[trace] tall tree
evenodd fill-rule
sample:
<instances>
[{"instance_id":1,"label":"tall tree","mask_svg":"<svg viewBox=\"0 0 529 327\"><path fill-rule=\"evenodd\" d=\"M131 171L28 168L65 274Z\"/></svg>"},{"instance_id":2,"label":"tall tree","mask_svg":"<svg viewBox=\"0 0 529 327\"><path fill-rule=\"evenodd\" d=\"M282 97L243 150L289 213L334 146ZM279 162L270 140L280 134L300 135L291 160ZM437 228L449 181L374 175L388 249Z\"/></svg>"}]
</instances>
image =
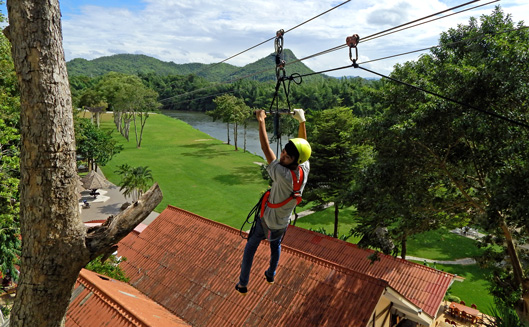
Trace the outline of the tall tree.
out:
<instances>
[{"instance_id":1,"label":"tall tree","mask_svg":"<svg viewBox=\"0 0 529 327\"><path fill-rule=\"evenodd\" d=\"M237 97L229 94L225 94L215 98L213 101L216 105L215 109L206 113L212 117L214 121L219 120L219 119L227 124L227 144L230 144L230 127L229 129L230 124L233 120L233 113L235 106L236 108Z\"/></svg>"},{"instance_id":2,"label":"tall tree","mask_svg":"<svg viewBox=\"0 0 529 327\"><path fill-rule=\"evenodd\" d=\"M355 181L355 185L352 197L358 211L358 225L353 229L355 235L363 236L358 245L374 247L387 254L396 254L399 249L402 259L406 258L407 241L412 235L443 226L460 227L468 222L468 215L464 212L452 215L444 208L459 205L456 201L448 203L449 194L457 193L454 187L450 187L450 182L439 173L427 169L433 165L424 159L418 160L424 153L423 149L396 127L403 117L388 110L380 118L368 120L368 124L357 135L357 140L373 146L373 162L361 172Z\"/></svg>"},{"instance_id":3,"label":"tall tree","mask_svg":"<svg viewBox=\"0 0 529 327\"><path fill-rule=\"evenodd\" d=\"M83 156L87 162L88 166L90 170L96 170L98 166L104 166L111 160L113 156L119 153L123 149L122 145L117 144L117 141L112 138L110 131L104 131L93 125L89 119L83 118L77 118L75 121L75 136L77 147L77 154Z\"/></svg>"},{"instance_id":4,"label":"tall tree","mask_svg":"<svg viewBox=\"0 0 529 327\"><path fill-rule=\"evenodd\" d=\"M139 200L137 206L131 206L102 226L87 231L78 214L76 162L72 106L62 43L60 10L58 0L45 1L11 0L7 2L9 25L4 31L12 45L12 55L21 93L21 154L20 213L22 244L20 267L20 280L17 291L17 295L11 316L11 326L64 326L64 318L69 302L72 289L80 270L92 259L113 249L114 245L144 219L161 200L161 192L156 185Z\"/></svg>"},{"instance_id":5,"label":"tall tree","mask_svg":"<svg viewBox=\"0 0 529 327\"><path fill-rule=\"evenodd\" d=\"M231 117L234 123L234 140L235 150L238 151L238 126L242 124L244 128L244 152L246 149L246 129L249 118L252 116L252 112L250 108L246 105L242 99L238 98L235 102L232 113Z\"/></svg>"},{"instance_id":6,"label":"tall tree","mask_svg":"<svg viewBox=\"0 0 529 327\"><path fill-rule=\"evenodd\" d=\"M322 204L333 202L335 219L333 237L338 238L339 209L347 202L347 197L353 182L353 178L363 164L363 147L353 142L353 130L358 127L360 121L354 117L348 108L340 107L314 113L311 119L310 143L312 148L313 154L311 158L311 174L307 186L306 199L314 200Z\"/></svg>"},{"instance_id":7,"label":"tall tree","mask_svg":"<svg viewBox=\"0 0 529 327\"><path fill-rule=\"evenodd\" d=\"M156 111L160 105L156 100L158 94L153 90L145 86L137 76L126 75L117 81L120 85L120 86L113 96L114 100L113 104L114 109L122 113L122 117L127 120L125 126L126 137L129 141L129 126L131 120L133 122L137 148L141 146L144 128L150 112Z\"/></svg>"},{"instance_id":8,"label":"tall tree","mask_svg":"<svg viewBox=\"0 0 529 327\"><path fill-rule=\"evenodd\" d=\"M515 24L509 15L505 15L499 7L490 15L482 16L479 21L473 17L467 25L462 25L441 35L440 46L418 60L397 66L392 77L457 100L465 106L400 85L389 83L385 89L384 105L388 108L381 117L384 137L374 141L389 147L392 138L397 147L419 163L398 173L410 176L409 181L419 180L416 176L423 175L422 179L430 184L424 192L440 195L442 201L432 202L436 206L421 206L423 197L417 197L417 208L429 209L429 218L442 214L465 220L470 215L490 233L500 239L508 255L508 263L503 288L510 287L509 294L518 294L517 307L527 320L529 309L529 280L525 273L524 262L520 259L516 243L528 238L529 198L527 190L528 168L529 129L511 121L529 122L529 112L525 104L529 102L529 62L524 59L529 51L529 31L523 27L523 22ZM506 117L510 122L488 114L483 111ZM389 179L384 181L387 185L399 179ZM522 237L515 238L518 231Z\"/></svg>"}]
</instances>

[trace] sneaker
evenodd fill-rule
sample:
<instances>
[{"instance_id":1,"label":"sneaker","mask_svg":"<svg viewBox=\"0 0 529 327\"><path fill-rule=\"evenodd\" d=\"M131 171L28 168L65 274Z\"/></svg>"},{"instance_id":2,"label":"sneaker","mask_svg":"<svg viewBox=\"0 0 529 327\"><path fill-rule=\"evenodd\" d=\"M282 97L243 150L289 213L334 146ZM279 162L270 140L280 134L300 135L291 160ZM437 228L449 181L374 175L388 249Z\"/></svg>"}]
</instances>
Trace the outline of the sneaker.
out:
<instances>
[{"instance_id":1,"label":"sneaker","mask_svg":"<svg viewBox=\"0 0 529 327\"><path fill-rule=\"evenodd\" d=\"M271 284L275 283L274 282L274 276L269 276L267 273L267 271L265 271L264 274L267 282Z\"/></svg>"},{"instance_id":2,"label":"sneaker","mask_svg":"<svg viewBox=\"0 0 529 327\"><path fill-rule=\"evenodd\" d=\"M247 293L247 287L245 286L241 286L238 284L236 284L235 289L240 293L243 295L246 295Z\"/></svg>"}]
</instances>

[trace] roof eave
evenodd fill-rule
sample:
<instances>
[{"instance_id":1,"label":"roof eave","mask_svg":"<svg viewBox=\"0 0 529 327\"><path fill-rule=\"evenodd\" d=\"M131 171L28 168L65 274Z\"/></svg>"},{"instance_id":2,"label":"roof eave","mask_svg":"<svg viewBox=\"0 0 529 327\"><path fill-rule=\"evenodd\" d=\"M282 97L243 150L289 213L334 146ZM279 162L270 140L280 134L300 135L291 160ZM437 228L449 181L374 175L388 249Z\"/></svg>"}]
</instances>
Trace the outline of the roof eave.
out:
<instances>
[{"instance_id":1,"label":"roof eave","mask_svg":"<svg viewBox=\"0 0 529 327\"><path fill-rule=\"evenodd\" d=\"M418 323L429 326L434 322L434 318L423 311L423 310L403 296L394 289L389 286L387 286L383 295L388 298L393 304L393 308L403 313L407 319L412 320Z\"/></svg>"}]
</instances>

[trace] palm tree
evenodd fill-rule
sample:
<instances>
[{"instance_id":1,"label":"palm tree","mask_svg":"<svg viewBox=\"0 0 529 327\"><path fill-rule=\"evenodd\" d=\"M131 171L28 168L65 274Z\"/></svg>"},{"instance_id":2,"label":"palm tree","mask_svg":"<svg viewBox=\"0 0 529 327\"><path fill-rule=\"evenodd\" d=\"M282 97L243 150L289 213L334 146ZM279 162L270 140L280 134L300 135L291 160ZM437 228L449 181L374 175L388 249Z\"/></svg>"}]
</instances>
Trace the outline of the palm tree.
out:
<instances>
[{"instance_id":1,"label":"palm tree","mask_svg":"<svg viewBox=\"0 0 529 327\"><path fill-rule=\"evenodd\" d=\"M122 176L122 180L124 176L124 175L128 174L132 168L130 165L126 164L123 164L117 167L117 170L114 171L114 173L118 173L117 174Z\"/></svg>"},{"instance_id":2,"label":"palm tree","mask_svg":"<svg viewBox=\"0 0 529 327\"><path fill-rule=\"evenodd\" d=\"M132 167L127 164L125 164L118 167L118 170L114 171L122 177L122 178L119 184L120 188L120 191L124 191L123 195L127 196L131 196L133 201L135 201L151 186L149 182L153 182L152 171L146 166Z\"/></svg>"}]
</instances>

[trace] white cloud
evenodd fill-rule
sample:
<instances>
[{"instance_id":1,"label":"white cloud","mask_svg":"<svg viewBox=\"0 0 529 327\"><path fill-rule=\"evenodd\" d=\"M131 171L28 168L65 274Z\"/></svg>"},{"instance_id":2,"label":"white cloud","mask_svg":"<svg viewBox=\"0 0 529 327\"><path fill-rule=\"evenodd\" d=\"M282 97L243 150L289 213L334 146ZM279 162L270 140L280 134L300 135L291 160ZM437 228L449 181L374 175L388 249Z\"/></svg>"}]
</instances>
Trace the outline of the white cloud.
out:
<instances>
[{"instance_id":1,"label":"white cloud","mask_svg":"<svg viewBox=\"0 0 529 327\"><path fill-rule=\"evenodd\" d=\"M300 0L233 0L229 1L197 0L144 0L139 7L133 0L125 7L83 6L63 17L64 46L67 60L79 57L90 59L116 53L141 53L166 61L181 63L199 62L206 63L218 62L274 36L278 29L287 30L342 2L334 1ZM287 33L285 37L285 48L291 49L300 58L343 44L347 36L357 33L363 38L386 29L454 6L453 1L448 5L438 0L423 1L415 0L368 0L358 4L352 1ZM450 17L364 43L359 44L360 60L369 60L435 45L441 32L461 24L466 24L470 16L478 17L482 14L491 12L493 4L483 8ZM348 49L343 49L304 62L316 71L349 65ZM228 63L240 66L251 63L275 51L271 41L232 59ZM508 0L501 3L506 12L512 13L516 21L529 17L529 5L526 0ZM369 68L388 74L395 63L416 58L419 54L370 64ZM349 75L367 75L355 69L331 73L336 76Z\"/></svg>"}]
</instances>

